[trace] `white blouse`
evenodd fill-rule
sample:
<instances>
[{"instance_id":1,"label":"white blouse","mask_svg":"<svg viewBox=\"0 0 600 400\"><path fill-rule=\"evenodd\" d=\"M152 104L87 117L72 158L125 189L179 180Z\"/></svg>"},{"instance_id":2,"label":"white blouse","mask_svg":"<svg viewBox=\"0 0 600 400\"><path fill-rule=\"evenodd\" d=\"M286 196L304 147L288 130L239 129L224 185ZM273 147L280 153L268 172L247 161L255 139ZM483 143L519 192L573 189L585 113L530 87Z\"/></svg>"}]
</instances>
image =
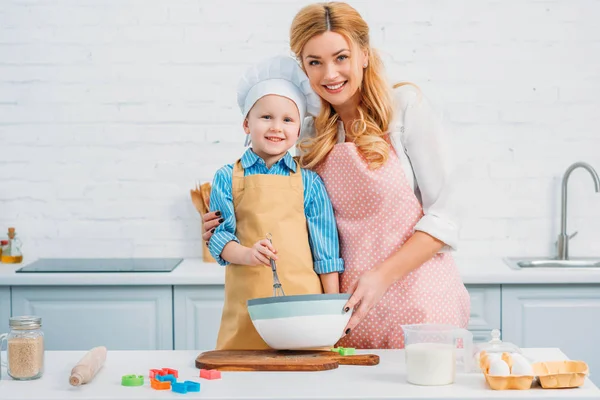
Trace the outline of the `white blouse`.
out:
<instances>
[{"instance_id":1,"label":"white blouse","mask_svg":"<svg viewBox=\"0 0 600 400\"><path fill-rule=\"evenodd\" d=\"M453 164L445 130L439 118L421 92L413 85L405 85L393 90L396 114L390 128L390 138L403 166L407 178L423 208L424 215L413 229L428 233L446 244L440 252L457 250L459 227L459 205L456 191L457 183L457 175ZM313 117L308 117L303 124L301 137L305 135L315 136ZM345 142L345 131L341 120L338 126L338 143Z\"/></svg>"}]
</instances>

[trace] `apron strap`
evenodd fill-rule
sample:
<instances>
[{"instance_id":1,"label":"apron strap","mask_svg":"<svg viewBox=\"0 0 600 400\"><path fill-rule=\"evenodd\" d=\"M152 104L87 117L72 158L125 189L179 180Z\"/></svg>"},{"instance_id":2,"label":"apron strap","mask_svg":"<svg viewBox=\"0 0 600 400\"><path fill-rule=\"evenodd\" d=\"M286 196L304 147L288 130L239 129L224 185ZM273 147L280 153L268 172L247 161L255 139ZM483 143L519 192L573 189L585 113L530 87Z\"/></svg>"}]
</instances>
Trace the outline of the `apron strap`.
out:
<instances>
[{"instance_id":1,"label":"apron strap","mask_svg":"<svg viewBox=\"0 0 600 400\"><path fill-rule=\"evenodd\" d=\"M294 161L296 165L296 170L295 172L290 170L290 186L293 187L301 187L303 186L301 170L299 163L299 161L294 156Z\"/></svg>"},{"instance_id":2,"label":"apron strap","mask_svg":"<svg viewBox=\"0 0 600 400\"><path fill-rule=\"evenodd\" d=\"M233 167L233 177L243 178L244 176L244 169L241 164L241 159L238 159L235 163Z\"/></svg>"},{"instance_id":3,"label":"apron strap","mask_svg":"<svg viewBox=\"0 0 600 400\"><path fill-rule=\"evenodd\" d=\"M233 167L232 182L232 194L235 199L235 194L244 190L244 169L241 164L241 159L238 159L235 163Z\"/></svg>"}]
</instances>

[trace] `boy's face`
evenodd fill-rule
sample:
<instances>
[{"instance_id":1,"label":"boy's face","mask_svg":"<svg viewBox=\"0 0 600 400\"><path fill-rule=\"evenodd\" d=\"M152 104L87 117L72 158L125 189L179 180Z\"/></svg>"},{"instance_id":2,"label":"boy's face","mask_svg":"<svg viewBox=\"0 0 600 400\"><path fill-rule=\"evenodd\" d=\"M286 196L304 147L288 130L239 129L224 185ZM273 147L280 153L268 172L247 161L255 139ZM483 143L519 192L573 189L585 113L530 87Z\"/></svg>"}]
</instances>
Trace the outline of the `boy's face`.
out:
<instances>
[{"instance_id":1,"label":"boy's face","mask_svg":"<svg viewBox=\"0 0 600 400\"><path fill-rule=\"evenodd\" d=\"M251 136L253 151L262 158L269 164L269 160L273 162L285 154L288 150L294 146L299 136L300 126L300 120L298 108L294 102L288 98L276 95L266 95L258 100L251 109L247 117L244 121L244 131Z\"/></svg>"}]
</instances>

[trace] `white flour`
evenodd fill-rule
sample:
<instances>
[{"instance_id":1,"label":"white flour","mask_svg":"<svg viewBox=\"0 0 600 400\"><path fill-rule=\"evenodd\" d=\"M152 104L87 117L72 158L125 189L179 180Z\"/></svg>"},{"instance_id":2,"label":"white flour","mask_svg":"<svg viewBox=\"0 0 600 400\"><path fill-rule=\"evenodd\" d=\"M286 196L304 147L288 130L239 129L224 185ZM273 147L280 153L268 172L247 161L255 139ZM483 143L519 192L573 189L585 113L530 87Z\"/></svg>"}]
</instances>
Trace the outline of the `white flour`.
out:
<instances>
[{"instance_id":1,"label":"white flour","mask_svg":"<svg viewBox=\"0 0 600 400\"><path fill-rule=\"evenodd\" d=\"M430 386L435 385L446 385L454 382L456 364L455 345L440 343L417 343L408 345L405 349L406 357L407 378L409 382L413 384Z\"/></svg>"}]
</instances>

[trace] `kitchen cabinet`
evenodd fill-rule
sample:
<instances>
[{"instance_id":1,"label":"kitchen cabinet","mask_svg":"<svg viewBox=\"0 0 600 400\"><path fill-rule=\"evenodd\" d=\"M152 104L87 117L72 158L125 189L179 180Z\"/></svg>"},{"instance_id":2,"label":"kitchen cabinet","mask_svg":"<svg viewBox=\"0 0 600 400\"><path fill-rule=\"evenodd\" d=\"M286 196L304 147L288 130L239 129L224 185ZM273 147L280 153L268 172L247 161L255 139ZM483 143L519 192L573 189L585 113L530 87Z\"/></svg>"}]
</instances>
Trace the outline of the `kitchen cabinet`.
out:
<instances>
[{"instance_id":1,"label":"kitchen cabinet","mask_svg":"<svg viewBox=\"0 0 600 400\"><path fill-rule=\"evenodd\" d=\"M519 286L503 285L502 290L502 339L516 344L521 347L558 347L572 359L580 359L588 363L590 371L600 371L600 347L598 343L600 336L600 285L555 285ZM591 373L590 378L596 384L600 384L600 377Z\"/></svg>"},{"instance_id":2,"label":"kitchen cabinet","mask_svg":"<svg viewBox=\"0 0 600 400\"><path fill-rule=\"evenodd\" d=\"M47 350L85 350L101 344L113 350L199 350L214 349L220 324L224 295L223 285L141 285L135 286L114 284L110 286L0 286L0 332L7 332L9 315L23 315L32 314L42 316ZM553 285L547 284L483 285L466 285L471 297L471 316L468 328L473 334L474 342L489 341L491 329L500 329L503 340L513 342L522 347L558 347L571 358L584 360L589 364L591 371L600 370L600 348L596 343L600 330L600 284Z\"/></svg>"},{"instance_id":3,"label":"kitchen cabinet","mask_svg":"<svg viewBox=\"0 0 600 400\"><path fill-rule=\"evenodd\" d=\"M46 350L87 350L95 346L104 345L110 350L172 350L173 344L172 286L126 286L12 286L12 315L36 315L42 317L42 328L45 334Z\"/></svg>"},{"instance_id":4,"label":"kitchen cabinet","mask_svg":"<svg viewBox=\"0 0 600 400\"><path fill-rule=\"evenodd\" d=\"M205 286L174 286L174 316L175 350L213 349L216 343L221 317L224 295L223 285ZM491 329L501 329L501 289L500 285L471 285L467 286L471 297L471 315L468 329L473 333L474 342L488 341L491 339L490 334Z\"/></svg>"},{"instance_id":5,"label":"kitchen cabinet","mask_svg":"<svg viewBox=\"0 0 600 400\"><path fill-rule=\"evenodd\" d=\"M474 342L488 341L491 340L490 332L494 329L501 330L501 285L466 285L471 301L471 311L468 329L473 333L473 338Z\"/></svg>"},{"instance_id":6,"label":"kitchen cabinet","mask_svg":"<svg viewBox=\"0 0 600 400\"><path fill-rule=\"evenodd\" d=\"M0 286L0 333L8 332L9 326L9 319L11 315L11 302L10 287L6 286Z\"/></svg>"},{"instance_id":7,"label":"kitchen cabinet","mask_svg":"<svg viewBox=\"0 0 600 400\"><path fill-rule=\"evenodd\" d=\"M202 350L215 348L220 323L224 297L224 288L220 285L213 286L174 286L174 314L175 350L193 350L197 349Z\"/></svg>"}]
</instances>

